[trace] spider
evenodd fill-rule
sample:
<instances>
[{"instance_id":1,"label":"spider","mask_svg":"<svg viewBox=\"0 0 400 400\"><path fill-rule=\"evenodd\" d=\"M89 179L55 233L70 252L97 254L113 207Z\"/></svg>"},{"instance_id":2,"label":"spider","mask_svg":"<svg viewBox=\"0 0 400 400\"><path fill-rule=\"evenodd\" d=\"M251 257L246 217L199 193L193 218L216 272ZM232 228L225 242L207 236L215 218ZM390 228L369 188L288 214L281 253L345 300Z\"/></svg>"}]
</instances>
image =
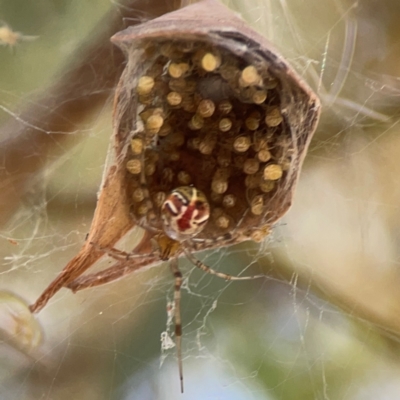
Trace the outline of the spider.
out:
<instances>
[{"instance_id":1,"label":"spider","mask_svg":"<svg viewBox=\"0 0 400 400\"><path fill-rule=\"evenodd\" d=\"M162 230L157 231L153 241L156 257L163 261L170 261L170 268L175 280L174 289L174 306L175 342L178 362L180 385L182 394L184 390L183 379L182 344L182 324L180 308L181 292L183 277L178 265L179 256L183 253L192 264L203 271L228 281L239 280L249 280L264 277L264 275L244 276L235 276L215 271L196 258L191 251L193 245L192 240L205 228L210 216L210 206L204 193L193 186L182 186L171 191L166 198L161 208ZM74 291L107 283L119 278L124 275L124 268L112 269L77 279L67 286ZM135 268L142 263L148 264L150 260L155 257L153 253L145 254L129 253L112 248L110 249L103 249L109 256L118 261L124 262L136 259L140 259L139 263L135 263ZM154 232L154 228L144 226L145 229Z\"/></svg>"},{"instance_id":2,"label":"spider","mask_svg":"<svg viewBox=\"0 0 400 400\"><path fill-rule=\"evenodd\" d=\"M177 262L182 254L199 269L227 280L246 280L261 276L237 277L214 271L192 255L192 251L223 247L249 240L260 242L269 234L269 230L289 209L300 169L319 116L319 99L265 40L247 27L243 22L216 1L205 0L137 27L130 27L114 36L111 40L124 51L128 61L116 91L114 112L113 163L106 171L88 240L77 255L70 261L30 308L35 313L41 310L55 293L63 287L76 291L110 282L161 260L168 261L175 280L174 300L175 338L181 388L183 393L183 373L181 347L182 331L180 309L182 275ZM133 252L128 253L112 248L135 224L145 229L145 236ZM105 253L117 261L113 266L96 274L81 275Z\"/></svg>"}]
</instances>

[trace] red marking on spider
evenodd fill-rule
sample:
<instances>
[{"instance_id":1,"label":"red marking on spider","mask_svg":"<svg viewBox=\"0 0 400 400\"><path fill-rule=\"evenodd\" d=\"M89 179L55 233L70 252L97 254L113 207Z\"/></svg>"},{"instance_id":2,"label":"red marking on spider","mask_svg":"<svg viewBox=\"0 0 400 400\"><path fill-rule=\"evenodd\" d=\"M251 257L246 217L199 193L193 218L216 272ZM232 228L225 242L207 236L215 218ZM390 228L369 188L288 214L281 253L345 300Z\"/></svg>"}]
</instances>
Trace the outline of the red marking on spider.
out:
<instances>
[{"instance_id":1,"label":"red marking on spider","mask_svg":"<svg viewBox=\"0 0 400 400\"><path fill-rule=\"evenodd\" d=\"M196 219L195 211L197 211L196 205L192 203L191 202L180 218L177 219L177 224L180 231L183 232L187 231L187 230L192 228L192 221Z\"/></svg>"}]
</instances>

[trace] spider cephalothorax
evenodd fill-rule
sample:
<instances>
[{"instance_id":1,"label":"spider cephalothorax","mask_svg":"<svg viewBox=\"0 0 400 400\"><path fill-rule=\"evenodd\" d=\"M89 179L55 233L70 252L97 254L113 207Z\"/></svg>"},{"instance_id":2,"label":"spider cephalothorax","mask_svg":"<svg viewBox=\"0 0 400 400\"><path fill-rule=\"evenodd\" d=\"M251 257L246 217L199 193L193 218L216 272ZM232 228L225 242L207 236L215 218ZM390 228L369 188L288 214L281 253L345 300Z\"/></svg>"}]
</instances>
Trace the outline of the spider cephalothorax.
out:
<instances>
[{"instance_id":1,"label":"spider cephalothorax","mask_svg":"<svg viewBox=\"0 0 400 400\"><path fill-rule=\"evenodd\" d=\"M163 221L163 227L164 231L171 239L181 241L189 239L202 231L208 221L210 214L210 208L206 197L201 191L194 187L185 186L174 189L167 197L161 209L161 213Z\"/></svg>"}]
</instances>

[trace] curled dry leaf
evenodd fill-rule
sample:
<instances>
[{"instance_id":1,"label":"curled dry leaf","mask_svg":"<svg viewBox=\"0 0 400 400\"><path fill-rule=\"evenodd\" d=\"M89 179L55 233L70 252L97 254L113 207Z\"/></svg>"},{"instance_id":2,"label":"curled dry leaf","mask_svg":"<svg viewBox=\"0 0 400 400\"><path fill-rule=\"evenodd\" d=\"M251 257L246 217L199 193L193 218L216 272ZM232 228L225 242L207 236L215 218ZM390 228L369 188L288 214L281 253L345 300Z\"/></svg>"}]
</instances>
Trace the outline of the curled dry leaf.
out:
<instances>
[{"instance_id":1,"label":"curled dry leaf","mask_svg":"<svg viewBox=\"0 0 400 400\"><path fill-rule=\"evenodd\" d=\"M206 0L118 33L111 40L125 52L127 64L115 93L113 148L104 177L90 233L83 247L31 307L32 312L38 312L62 286L77 290L106 282L113 273L119 277L157 261L159 256L140 258L141 254L151 254L150 238L163 228L161 207L166 196L175 188L192 184L204 193L210 204L210 221L192 243L195 250L225 246L247 240L261 241L271 228L289 209L304 157L318 120L320 105L317 97L265 38L250 29L237 15L213 0ZM87 277L79 277L105 253L101 250L110 248L136 225L144 226L146 234L134 252L139 258L117 261L113 268Z\"/></svg>"}]
</instances>

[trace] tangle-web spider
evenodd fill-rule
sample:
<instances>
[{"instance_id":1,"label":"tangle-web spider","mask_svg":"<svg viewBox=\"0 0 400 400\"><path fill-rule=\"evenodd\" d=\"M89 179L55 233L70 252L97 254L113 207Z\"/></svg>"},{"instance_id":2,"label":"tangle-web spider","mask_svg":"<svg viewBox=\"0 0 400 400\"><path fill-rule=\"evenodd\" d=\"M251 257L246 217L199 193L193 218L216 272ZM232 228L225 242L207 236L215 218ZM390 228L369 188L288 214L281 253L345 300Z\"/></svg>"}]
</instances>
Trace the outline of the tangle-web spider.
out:
<instances>
[{"instance_id":1,"label":"tangle-web spider","mask_svg":"<svg viewBox=\"0 0 400 400\"><path fill-rule=\"evenodd\" d=\"M183 253L198 268L205 272L226 280L247 280L264 277L264 275L248 276L234 276L216 271L209 267L193 256L191 251L193 238L203 230L210 216L210 206L204 194L194 187L178 187L170 193L163 204L161 211L163 222L163 230L157 233L154 239L155 253L143 254L139 256L135 253L128 253L115 249L103 249L109 256L119 261L128 261L137 258L144 262L147 258L152 259L155 255L164 261L170 260L170 267L175 280L174 295L174 306L175 338L181 386L181 392L183 392L183 372L181 342L182 334L182 326L180 308L182 274L178 267L178 258ZM110 270L99 274L89 275L77 280L69 286L72 290L78 290L88 287L98 286L101 278L101 284L108 283L121 277L115 269L111 274ZM124 269L119 269L120 274L124 274Z\"/></svg>"},{"instance_id":2,"label":"tangle-web spider","mask_svg":"<svg viewBox=\"0 0 400 400\"><path fill-rule=\"evenodd\" d=\"M125 52L128 62L117 89L114 109L113 163L106 173L88 240L80 252L48 287L30 308L32 312L38 312L61 287L67 287L75 291L109 282L160 260L169 260L175 279L175 331L181 386L183 392L181 341L180 291L183 277L178 268L178 257L184 254L197 268L227 280L251 279L255 277L234 277L212 270L194 257L192 251L217 248L249 240L260 242L289 208L303 160L319 117L319 99L265 39L250 29L235 15L213 0L206 0L136 27L131 27L113 36L113 41ZM132 253L125 253L112 247L134 224L145 228L145 237ZM81 276L105 252L117 261L114 266L95 274ZM155 242L155 251L151 251L150 241Z\"/></svg>"}]
</instances>

